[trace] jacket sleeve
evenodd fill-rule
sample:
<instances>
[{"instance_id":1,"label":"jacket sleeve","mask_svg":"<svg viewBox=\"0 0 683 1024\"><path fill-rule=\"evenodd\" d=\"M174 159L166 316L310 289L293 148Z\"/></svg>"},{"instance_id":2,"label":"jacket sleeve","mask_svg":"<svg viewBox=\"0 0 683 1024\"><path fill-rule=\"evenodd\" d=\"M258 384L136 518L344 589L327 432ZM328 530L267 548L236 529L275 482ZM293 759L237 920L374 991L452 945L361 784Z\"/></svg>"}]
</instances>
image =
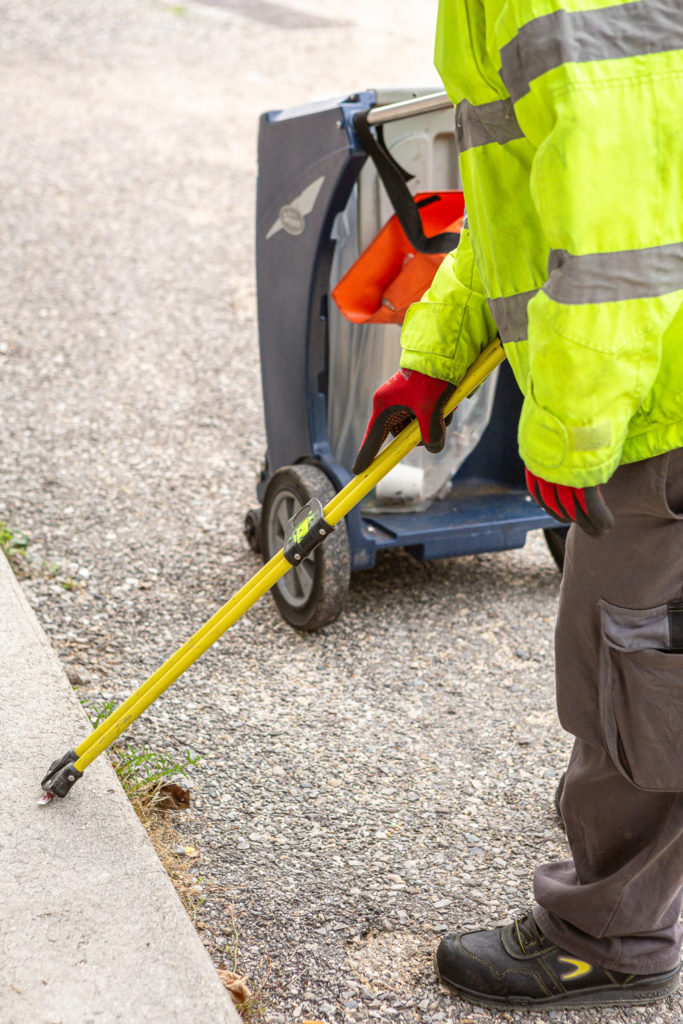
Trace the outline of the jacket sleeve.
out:
<instances>
[{"instance_id":1,"label":"jacket sleeve","mask_svg":"<svg viewBox=\"0 0 683 1024\"><path fill-rule=\"evenodd\" d=\"M566 79L530 90L515 106L520 126L536 147L530 175L530 191L549 250L547 279L528 305L528 375L519 432L520 456L532 472L551 481L574 486L590 486L607 481L620 464L626 440L634 435L643 409L652 402L653 386L661 367L662 340L681 303L683 276L680 182L672 172L683 160L683 140L674 97L680 94L683 75L667 80L624 67L618 78L574 84ZM588 75L591 69L582 67L574 73Z\"/></svg>"},{"instance_id":2,"label":"jacket sleeve","mask_svg":"<svg viewBox=\"0 0 683 1024\"><path fill-rule=\"evenodd\" d=\"M496 335L496 326L488 308L481 281L474 259L469 230L464 227L457 249L446 257L436 274L432 284L421 300L410 307L404 323L401 339L402 349L401 366L457 384L483 349Z\"/></svg>"}]
</instances>

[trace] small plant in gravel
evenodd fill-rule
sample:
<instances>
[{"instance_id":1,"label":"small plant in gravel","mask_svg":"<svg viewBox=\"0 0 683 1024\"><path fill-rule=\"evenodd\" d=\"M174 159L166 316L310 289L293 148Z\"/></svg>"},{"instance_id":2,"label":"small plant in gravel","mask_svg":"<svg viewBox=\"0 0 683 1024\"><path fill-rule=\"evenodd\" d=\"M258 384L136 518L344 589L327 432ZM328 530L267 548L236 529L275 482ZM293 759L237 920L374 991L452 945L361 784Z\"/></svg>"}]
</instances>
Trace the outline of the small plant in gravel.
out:
<instances>
[{"instance_id":1,"label":"small plant in gravel","mask_svg":"<svg viewBox=\"0 0 683 1024\"><path fill-rule=\"evenodd\" d=\"M0 520L0 547L15 571L22 575L27 573L27 549L30 543L30 537L23 531L11 528L5 521Z\"/></svg>"},{"instance_id":2,"label":"small plant in gravel","mask_svg":"<svg viewBox=\"0 0 683 1024\"><path fill-rule=\"evenodd\" d=\"M85 587L85 582L76 582L71 575L61 576L61 567L59 563L36 558L28 549L32 539L25 531L13 528L3 520L0 520L0 548L4 553L16 575L20 578L24 578L34 575L42 575L53 580L65 590L73 590Z\"/></svg>"},{"instance_id":3,"label":"small plant in gravel","mask_svg":"<svg viewBox=\"0 0 683 1024\"><path fill-rule=\"evenodd\" d=\"M179 776L188 777L188 770L199 763L199 755L192 757L188 750L180 759L144 746L137 748L129 744L115 743L109 751L113 766L131 802L138 802L149 810L169 810L169 804L163 805L170 795L165 791L173 778ZM99 705L82 701L95 730L112 712L116 706L115 700L108 700Z\"/></svg>"},{"instance_id":4,"label":"small plant in gravel","mask_svg":"<svg viewBox=\"0 0 683 1024\"><path fill-rule=\"evenodd\" d=\"M130 744L116 743L108 751L114 770L146 831L190 918L199 931L204 928L197 919L204 900L200 878L192 875L190 862L177 854L180 836L167 812L173 805L173 784L169 781L175 776L187 777L189 769L197 765L200 755L192 757L188 750L181 759L144 747L137 748ZM234 941L224 949L232 961L229 969L224 962L217 968L218 976L228 991L242 1018L249 1024L265 1021L266 1011L262 998L262 986L255 992L248 987L248 980L238 969L239 935L233 907L228 908ZM95 730L109 716L116 706L114 699L96 703L80 698Z\"/></svg>"},{"instance_id":5,"label":"small plant in gravel","mask_svg":"<svg viewBox=\"0 0 683 1024\"><path fill-rule=\"evenodd\" d=\"M199 755L192 757L188 751L181 759L143 747L138 748L119 742L110 747L108 752L115 771L138 817L145 828L157 854L178 893L188 914L194 923L203 900L198 889L198 879L192 877L188 863L178 857L176 852L181 839L167 811L189 806L189 797L186 790L170 781L175 776L187 777L189 768L198 764ZM110 715L117 705L113 699L97 704L81 697L81 703L84 707L95 730Z\"/></svg>"},{"instance_id":6,"label":"small plant in gravel","mask_svg":"<svg viewBox=\"0 0 683 1024\"><path fill-rule=\"evenodd\" d=\"M70 591L76 589L78 585L74 580L72 576L61 578L57 578L57 573L51 573L49 574L56 577L56 582L65 590Z\"/></svg>"},{"instance_id":7,"label":"small plant in gravel","mask_svg":"<svg viewBox=\"0 0 683 1024\"><path fill-rule=\"evenodd\" d=\"M174 757L145 747L139 748L129 745L115 748L114 754L115 770L128 794L143 798L153 803L158 802L159 796L165 785L172 777L180 775L187 777L189 768L197 765L200 756L192 757L188 750L180 761Z\"/></svg>"}]
</instances>

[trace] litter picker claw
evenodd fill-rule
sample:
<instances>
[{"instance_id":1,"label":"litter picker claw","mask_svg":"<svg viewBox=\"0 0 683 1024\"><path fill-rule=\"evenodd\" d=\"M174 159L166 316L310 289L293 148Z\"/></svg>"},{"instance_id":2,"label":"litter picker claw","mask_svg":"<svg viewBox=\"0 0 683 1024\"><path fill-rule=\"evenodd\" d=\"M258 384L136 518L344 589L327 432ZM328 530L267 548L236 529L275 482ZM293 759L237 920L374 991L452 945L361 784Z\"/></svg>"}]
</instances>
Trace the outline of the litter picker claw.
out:
<instances>
[{"instance_id":1,"label":"litter picker claw","mask_svg":"<svg viewBox=\"0 0 683 1024\"><path fill-rule=\"evenodd\" d=\"M393 468L420 442L420 432L417 421L413 420L396 438L381 451L366 470L352 479L324 508L315 498L297 512L290 522L286 542L282 550L272 558L220 609L91 733L77 746L52 763L41 783L44 794L39 803L48 803L56 796L64 798L90 764L105 750L174 682L292 568L300 564L375 486ZM444 410L445 416L476 390L505 358L500 340L496 339L482 353L459 384Z\"/></svg>"}]
</instances>

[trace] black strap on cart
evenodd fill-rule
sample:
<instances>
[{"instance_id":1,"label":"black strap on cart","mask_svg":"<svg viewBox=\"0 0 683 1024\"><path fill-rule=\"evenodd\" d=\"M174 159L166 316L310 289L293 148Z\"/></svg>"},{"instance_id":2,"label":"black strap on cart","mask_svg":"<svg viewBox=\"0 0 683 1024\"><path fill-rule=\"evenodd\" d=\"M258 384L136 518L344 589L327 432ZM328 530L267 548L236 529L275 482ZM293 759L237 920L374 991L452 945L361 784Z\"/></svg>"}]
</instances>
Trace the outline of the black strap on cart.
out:
<instances>
[{"instance_id":1,"label":"black strap on cart","mask_svg":"<svg viewBox=\"0 0 683 1024\"><path fill-rule=\"evenodd\" d=\"M410 243L417 252L428 254L441 254L450 252L456 248L460 238L458 233L446 232L430 237L425 235L418 205L406 185L412 176L402 168L390 153L385 143L382 124L378 124L373 131L368 121L371 111L358 113L354 119L354 129L367 154L372 159L400 223ZM438 201L438 192L432 201ZM426 205L424 200L420 205Z\"/></svg>"}]
</instances>

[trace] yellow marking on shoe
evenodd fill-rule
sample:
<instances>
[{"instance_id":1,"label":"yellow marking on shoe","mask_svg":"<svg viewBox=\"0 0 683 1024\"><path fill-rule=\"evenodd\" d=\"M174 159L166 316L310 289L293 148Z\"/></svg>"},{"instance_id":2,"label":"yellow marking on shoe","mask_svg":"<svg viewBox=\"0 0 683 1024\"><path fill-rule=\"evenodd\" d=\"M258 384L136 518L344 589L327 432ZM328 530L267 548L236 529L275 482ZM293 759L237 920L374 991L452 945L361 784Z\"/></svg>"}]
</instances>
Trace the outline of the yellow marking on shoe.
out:
<instances>
[{"instance_id":1,"label":"yellow marking on shoe","mask_svg":"<svg viewBox=\"0 0 683 1024\"><path fill-rule=\"evenodd\" d=\"M577 959L569 957L558 957L558 962L572 965L574 970L560 976L561 981L573 980L577 978L583 977L591 973L593 969L592 965Z\"/></svg>"}]
</instances>

